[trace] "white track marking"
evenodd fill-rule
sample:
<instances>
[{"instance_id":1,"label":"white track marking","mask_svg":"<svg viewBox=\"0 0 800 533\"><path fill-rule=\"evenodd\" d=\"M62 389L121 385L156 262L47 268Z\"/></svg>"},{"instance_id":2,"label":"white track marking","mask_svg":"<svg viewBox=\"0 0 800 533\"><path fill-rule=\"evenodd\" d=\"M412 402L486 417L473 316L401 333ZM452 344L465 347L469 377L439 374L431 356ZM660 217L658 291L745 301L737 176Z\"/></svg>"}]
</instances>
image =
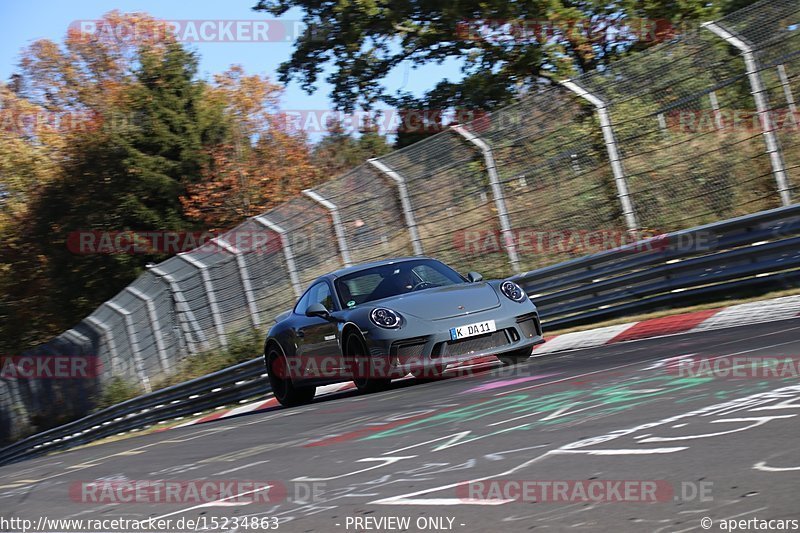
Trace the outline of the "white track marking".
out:
<instances>
[{"instance_id":1,"label":"white track marking","mask_svg":"<svg viewBox=\"0 0 800 533\"><path fill-rule=\"evenodd\" d=\"M785 415L761 417L738 418L717 420L714 420L709 423L742 422L753 422L753 423L733 430L697 435L674 437L651 437L638 441L642 443L661 442L671 442L721 436L748 430L762 425L772 420L779 419L785 419L797 416L793 414L791 415Z\"/></svg>"},{"instance_id":2,"label":"white track marking","mask_svg":"<svg viewBox=\"0 0 800 533\"><path fill-rule=\"evenodd\" d=\"M249 468L261 464L269 462L269 460L261 460L241 466L234 468L222 471L213 475L223 475L227 474L247 468Z\"/></svg>"},{"instance_id":3,"label":"white track marking","mask_svg":"<svg viewBox=\"0 0 800 533\"><path fill-rule=\"evenodd\" d=\"M556 454L581 454L605 456L610 455L637 455L660 454L672 453L688 449L688 447L667 447L665 448L641 449L603 449L581 450L554 450L549 453Z\"/></svg>"},{"instance_id":4,"label":"white track marking","mask_svg":"<svg viewBox=\"0 0 800 533\"><path fill-rule=\"evenodd\" d=\"M417 457L415 454L411 456L390 457L376 458L366 458L360 459L355 462L368 462L379 461L381 464L367 468L331 477L319 477L321 478L303 476L292 479L292 481L329 481L346 477L383 467L405 459L409 459Z\"/></svg>"},{"instance_id":5,"label":"white track marking","mask_svg":"<svg viewBox=\"0 0 800 533\"><path fill-rule=\"evenodd\" d=\"M753 469L768 472L777 472L796 471L800 471L800 466L792 467L772 467L767 465L765 461L762 461L757 463L752 467Z\"/></svg>"},{"instance_id":6,"label":"white track marking","mask_svg":"<svg viewBox=\"0 0 800 533\"><path fill-rule=\"evenodd\" d=\"M490 504L499 505L503 503L508 503L504 500L488 500L490 503L486 503L487 500L470 500L462 498L413 498L417 496L428 494L454 488L471 483L492 479L502 478L504 476L510 475L531 465L547 457L549 452L526 461L501 473L449 484L391 497L368 502L369 504L388 505L427 505L431 506L444 505L485 505Z\"/></svg>"},{"instance_id":7,"label":"white track marking","mask_svg":"<svg viewBox=\"0 0 800 533\"><path fill-rule=\"evenodd\" d=\"M447 439L451 439L447 442L450 443L455 440L459 440L472 432L469 430L461 432L457 433L448 435L411 445L401 448L389 451L383 453L383 455L387 455L400 452L416 447Z\"/></svg>"},{"instance_id":8,"label":"white track marking","mask_svg":"<svg viewBox=\"0 0 800 533\"><path fill-rule=\"evenodd\" d=\"M156 521L164 518L191 511L196 509L223 504L229 500L270 489L273 485L269 485L262 487L234 495L211 502L200 504L152 518L140 521L139 524L145 524L151 521ZM237 505L246 505L253 502L241 502Z\"/></svg>"},{"instance_id":9,"label":"white track marking","mask_svg":"<svg viewBox=\"0 0 800 533\"><path fill-rule=\"evenodd\" d=\"M476 503L460 498L418 498L416 497L443 491L476 482L492 479L501 479L526 468L550 456L562 453L566 450L579 450L583 448L606 442L641 431L677 422L687 418L702 416L708 413L757 398L771 397L777 399L776 395L787 394L797 395L800 391L800 385L794 385L780 388L714 405L676 415L653 422L642 424L629 428L612 431L607 434L584 439L567 444L524 462L503 472L473 479L430 488L368 502L369 504L386 505L426 505L430 506L445 505L475 505Z\"/></svg>"}]
</instances>

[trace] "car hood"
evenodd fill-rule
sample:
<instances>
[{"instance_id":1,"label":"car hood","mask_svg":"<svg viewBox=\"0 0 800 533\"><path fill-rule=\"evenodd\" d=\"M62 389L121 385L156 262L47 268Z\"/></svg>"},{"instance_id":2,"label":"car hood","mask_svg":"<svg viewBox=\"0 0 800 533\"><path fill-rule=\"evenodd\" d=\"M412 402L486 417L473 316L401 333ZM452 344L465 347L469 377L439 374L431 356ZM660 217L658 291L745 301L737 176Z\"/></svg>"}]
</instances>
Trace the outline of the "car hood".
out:
<instances>
[{"instance_id":1,"label":"car hood","mask_svg":"<svg viewBox=\"0 0 800 533\"><path fill-rule=\"evenodd\" d=\"M416 292L401 295L374 302L375 306L387 307L402 314L428 320L444 319L471 314L498 307L501 303L494 289L488 283L465 283L456 285L428 289Z\"/></svg>"}]
</instances>

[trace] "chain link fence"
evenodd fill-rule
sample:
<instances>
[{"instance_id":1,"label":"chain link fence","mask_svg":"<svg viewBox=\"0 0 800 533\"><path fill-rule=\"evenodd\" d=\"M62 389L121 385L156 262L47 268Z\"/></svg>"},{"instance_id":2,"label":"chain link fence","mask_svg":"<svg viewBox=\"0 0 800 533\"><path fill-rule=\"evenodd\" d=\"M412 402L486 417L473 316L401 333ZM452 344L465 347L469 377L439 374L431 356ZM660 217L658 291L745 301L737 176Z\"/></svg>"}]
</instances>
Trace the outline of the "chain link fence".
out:
<instances>
[{"instance_id":1,"label":"chain link fence","mask_svg":"<svg viewBox=\"0 0 800 533\"><path fill-rule=\"evenodd\" d=\"M93 407L90 399L114 375L150 390L152 382L170 375L182 359L230 344L237 336L266 331L276 315L287 310L314 277L343 266L387 257L420 254L436 256L461 271L478 270L486 276L502 277L556 263L651 234L672 231L789 204L797 196L800 129L796 98L800 97L800 5L794 0L768 0L615 63L611 67L534 92L513 105L364 164L272 210L247 221L203 247L157 264L74 328L24 355L98 356L103 368L98 378L89 380L0 379L0 440L11 440L32 429L42 429L86 413Z\"/></svg>"}]
</instances>

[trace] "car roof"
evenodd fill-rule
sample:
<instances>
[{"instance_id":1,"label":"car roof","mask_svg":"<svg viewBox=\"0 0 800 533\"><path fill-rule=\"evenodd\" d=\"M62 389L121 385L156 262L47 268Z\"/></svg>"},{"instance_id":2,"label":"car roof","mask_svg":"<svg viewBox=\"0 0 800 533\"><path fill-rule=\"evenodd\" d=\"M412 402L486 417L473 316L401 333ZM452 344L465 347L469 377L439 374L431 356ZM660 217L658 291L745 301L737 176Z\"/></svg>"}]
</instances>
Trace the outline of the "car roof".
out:
<instances>
[{"instance_id":1,"label":"car roof","mask_svg":"<svg viewBox=\"0 0 800 533\"><path fill-rule=\"evenodd\" d=\"M406 256L404 257L400 257L364 263L343 268L332 272L320 277L319 279L325 279L334 280L340 277L356 272L374 267L393 264L412 260L433 259L433 258L426 256Z\"/></svg>"}]
</instances>

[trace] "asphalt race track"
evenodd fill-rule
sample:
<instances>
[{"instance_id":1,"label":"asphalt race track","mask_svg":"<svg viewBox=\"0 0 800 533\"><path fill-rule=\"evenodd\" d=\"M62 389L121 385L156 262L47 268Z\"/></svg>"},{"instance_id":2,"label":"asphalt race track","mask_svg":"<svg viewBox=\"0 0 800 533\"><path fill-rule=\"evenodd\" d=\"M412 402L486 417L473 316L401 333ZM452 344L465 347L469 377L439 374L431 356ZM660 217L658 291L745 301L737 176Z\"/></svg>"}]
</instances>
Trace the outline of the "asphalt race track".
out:
<instances>
[{"instance_id":1,"label":"asphalt race track","mask_svg":"<svg viewBox=\"0 0 800 533\"><path fill-rule=\"evenodd\" d=\"M800 380L779 377L701 378L680 376L674 369L674 357L793 356L800 354L800 319L742 327L637 341L535 358L513 370L492 365L480 371L451 372L447 378L432 383L398 382L391 390L367 396L349 392L327 397L302 408L273 410L84 448L0 468L0 505L4 517L31 518L34 530L55 530L54 524L39 519L202 519L191 529L232 530L238 518L241 532L269 528L281 531L533 531L704 531L703 517L712 518L711 531L721 531L721 520L800 519L800 422ZM155 482L176 481L183 487L210 482L238 482L235 495L197 501L182 492L175 502L163 496L93 491L105 482ZM593 481L606 497L580 498ZM255 527L241 527L242 517L264 518ZM614 490L626 486L622 499Z\"/></svg>"}]
</instances>

